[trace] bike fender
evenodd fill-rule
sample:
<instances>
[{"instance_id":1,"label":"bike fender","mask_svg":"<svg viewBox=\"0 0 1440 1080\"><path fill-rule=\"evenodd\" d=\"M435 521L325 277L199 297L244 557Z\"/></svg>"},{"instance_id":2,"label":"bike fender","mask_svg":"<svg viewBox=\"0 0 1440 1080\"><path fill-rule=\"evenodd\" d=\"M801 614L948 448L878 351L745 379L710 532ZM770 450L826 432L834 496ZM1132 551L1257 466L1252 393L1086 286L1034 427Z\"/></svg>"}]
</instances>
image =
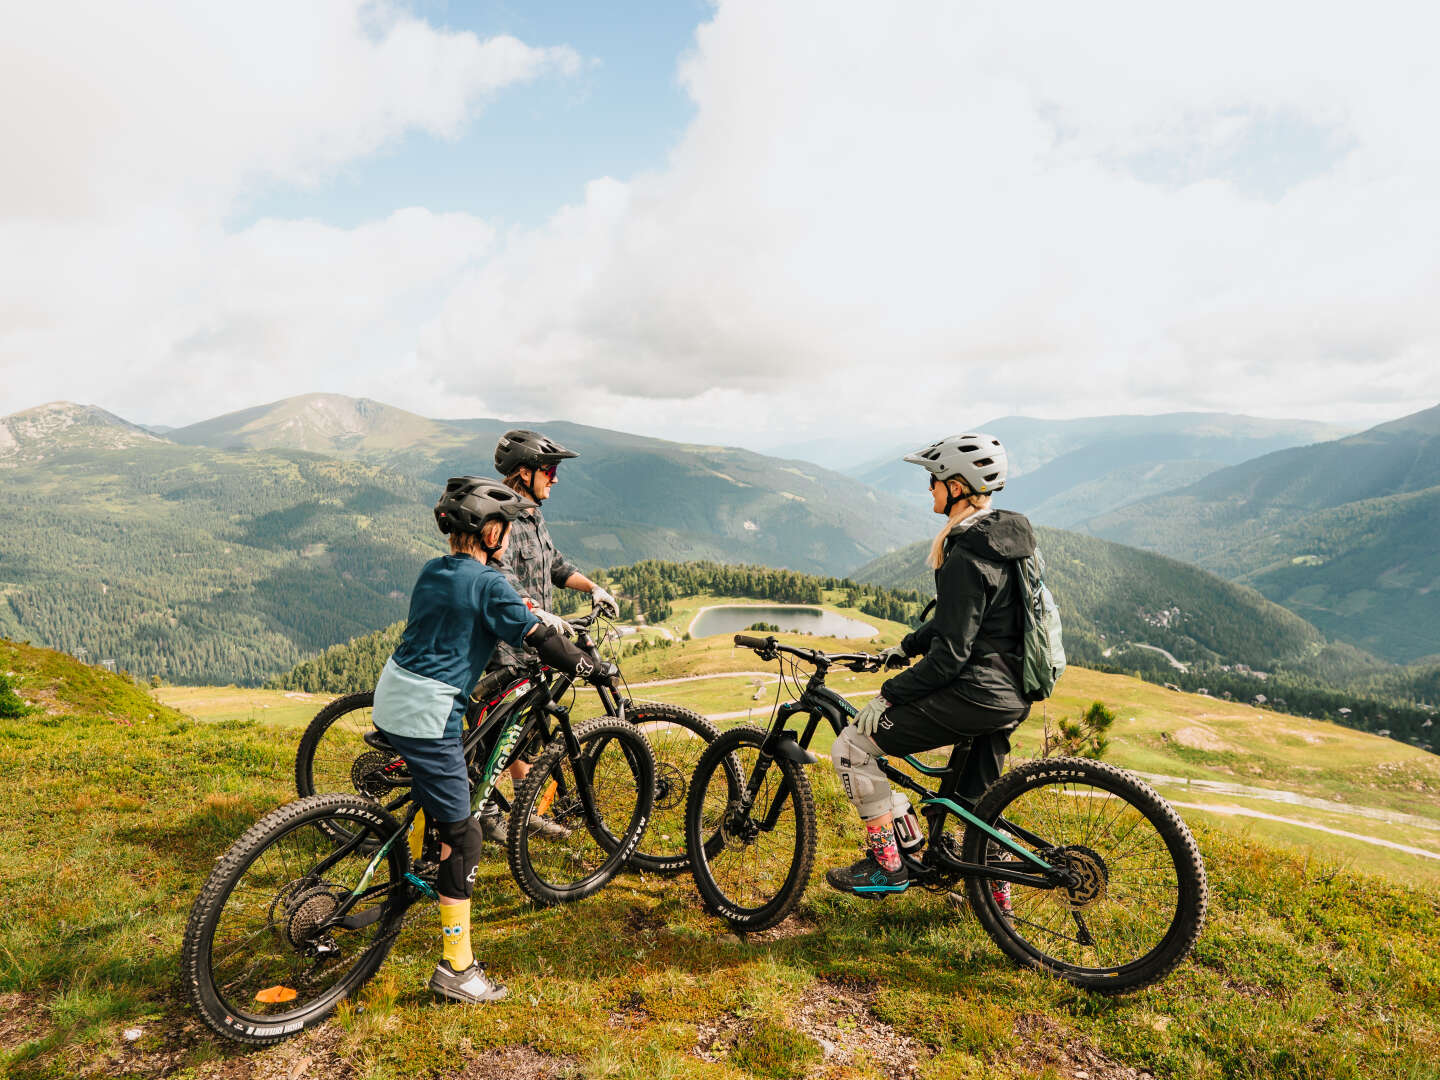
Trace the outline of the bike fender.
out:
<instances>
[{"instance_id":1,"label":"bike fender","mask_svg":"<svg viewBox=\"0 0 1440 1080\"><path fill-rule=\"evenodd\" d=\"M818 761L818 757L799 745L794 736L793 732L786 731L777 737L768 739L762 751L772 757L782 757L803 765L807 765Z\"/></svg>"}]
</instances>

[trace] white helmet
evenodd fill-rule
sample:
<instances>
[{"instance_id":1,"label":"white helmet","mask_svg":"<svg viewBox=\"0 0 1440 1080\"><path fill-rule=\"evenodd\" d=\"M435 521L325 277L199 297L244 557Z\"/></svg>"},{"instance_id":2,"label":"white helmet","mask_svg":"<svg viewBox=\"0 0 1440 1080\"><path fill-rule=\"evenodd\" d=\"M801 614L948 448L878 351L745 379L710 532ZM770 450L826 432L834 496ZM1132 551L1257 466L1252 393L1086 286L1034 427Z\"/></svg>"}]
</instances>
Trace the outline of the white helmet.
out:
<instances>
[{"instance_id":1,"label":"white helmet","mask_svg":"<svg viewBox=\"0 0 1440 1080\"><path fill-rule=\"evenodd\" d=\"M1003 490L1007 475L1008 461L1006 452L998 439L984 433L971 433L947 437L923 449L904 457L904 461L923 466L935 477L942 481L959 478L976 494L988 495Z\"/></svg>"}]
</instances>

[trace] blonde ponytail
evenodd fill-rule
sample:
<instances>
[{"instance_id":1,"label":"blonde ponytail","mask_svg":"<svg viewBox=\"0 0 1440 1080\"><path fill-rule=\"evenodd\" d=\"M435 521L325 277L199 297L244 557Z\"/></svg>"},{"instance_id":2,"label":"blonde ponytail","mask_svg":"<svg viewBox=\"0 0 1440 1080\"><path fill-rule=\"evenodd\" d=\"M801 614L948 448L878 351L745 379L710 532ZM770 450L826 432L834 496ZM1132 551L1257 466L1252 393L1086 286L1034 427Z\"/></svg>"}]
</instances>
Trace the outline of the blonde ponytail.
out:
<instances>
[{"instance_id":1,"label":"blonde ponytail","mask_svg":"<svg viewBox=\"0 0 1440 1080\"><path fill-rule=\"evenodd\" d=\"M991 504L991 496L970 494L959 499L951 509L946 521L933 540L927 561L931 569L938 570L944 562L946 540L955 526L978 511L989 508Z\"/></svg>"}]
</instances>

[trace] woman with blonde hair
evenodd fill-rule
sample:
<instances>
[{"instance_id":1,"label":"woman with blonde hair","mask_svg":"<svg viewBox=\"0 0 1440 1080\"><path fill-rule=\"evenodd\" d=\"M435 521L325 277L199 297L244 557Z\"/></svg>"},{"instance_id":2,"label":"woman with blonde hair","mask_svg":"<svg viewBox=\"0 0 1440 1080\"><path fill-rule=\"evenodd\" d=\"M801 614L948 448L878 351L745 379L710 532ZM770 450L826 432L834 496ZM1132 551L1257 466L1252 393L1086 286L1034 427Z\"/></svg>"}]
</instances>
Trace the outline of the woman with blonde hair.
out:
<instances>
[{"instance_id":1,"label":"woman with blonde hair","mask_svg":"<svg viewBox=\"0 0 1440 1080\"><path fill-rule=\"evenodd\" d=\"M973 801L1000 775L1013 730L1028 717L1030 706L1021 689L1023 614L1017 562L1035 553L1034 532L1023 514L991 508L991 497L1005 486L1008 459L999 439L981 433L951 436L904 458L927 469L935 512L947 519L931 545L928 562L935 574L936 604L932 618L882 654L888 667L906 667L911 657L923 657L912 667L888 680L836 739L831 758L848 798L867 824L867 854L859 863L827 872L827 883L839 890L872 897L906 890L909 881L899 850L920 844L917 824L903 796L895 797L876 762L877 757L911 754L953 744L970 747L958 788L959 796Z\"/></svg>"}]
</instances>

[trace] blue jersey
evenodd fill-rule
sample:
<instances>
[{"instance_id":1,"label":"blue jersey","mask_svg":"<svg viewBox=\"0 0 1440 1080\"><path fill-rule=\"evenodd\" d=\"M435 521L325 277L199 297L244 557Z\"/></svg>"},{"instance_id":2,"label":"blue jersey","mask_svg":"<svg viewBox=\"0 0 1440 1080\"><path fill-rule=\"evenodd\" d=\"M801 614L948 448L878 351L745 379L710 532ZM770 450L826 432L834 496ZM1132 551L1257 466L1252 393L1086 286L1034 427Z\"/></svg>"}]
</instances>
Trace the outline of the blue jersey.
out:
<instances>
[{"instance_id":1,"label":"blue jersey","mask_svg":"<svg viewBox=\"0 0 1440 1080\"><path fill-rule=\"evenodd\" d=\"M386 663L375 690L373 722L382 731L411 738L453 738L460 734L469 691L483 672L499 640L516 646L538 621L503 575L497 570L466 555L448 555L430 560L423 568L412 592L407 624L400 645Z\"/></svg>"}]
</instances>

